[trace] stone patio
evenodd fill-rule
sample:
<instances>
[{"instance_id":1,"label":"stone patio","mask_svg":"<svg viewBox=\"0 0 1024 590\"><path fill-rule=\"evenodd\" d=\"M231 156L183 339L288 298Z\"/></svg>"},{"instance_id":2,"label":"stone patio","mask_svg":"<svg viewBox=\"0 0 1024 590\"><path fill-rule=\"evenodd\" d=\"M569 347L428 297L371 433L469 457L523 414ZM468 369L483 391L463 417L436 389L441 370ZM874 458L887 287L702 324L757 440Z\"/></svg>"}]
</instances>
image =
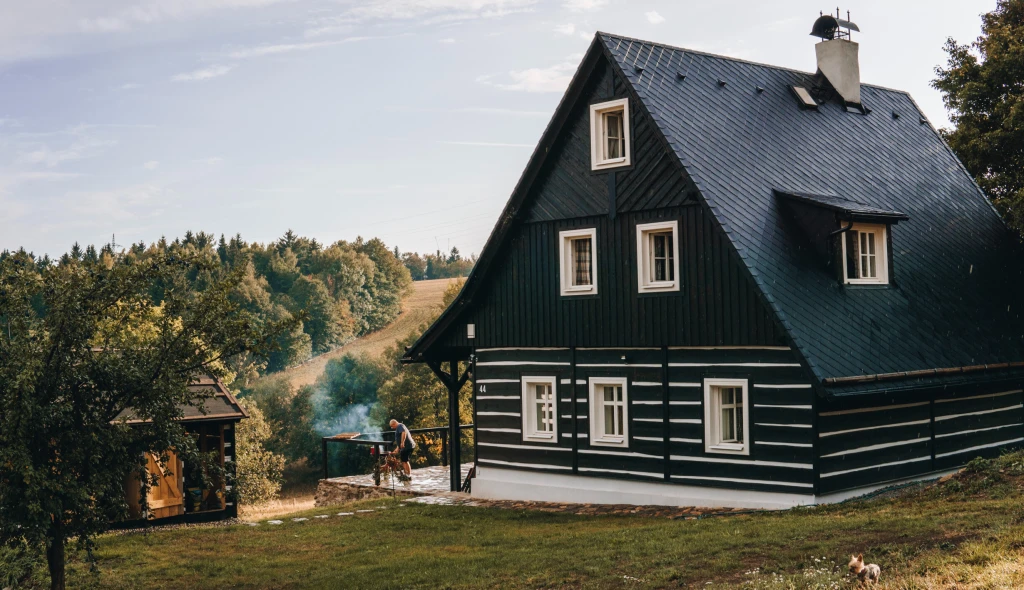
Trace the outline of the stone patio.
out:
<instances>
[{"instance_id":1,"label":"stone patio","mask_svg":"<svg viewBox=\"0 0 1024 590\"><path fill-rule=\"evenodd\" d=\"M450 479L449 467L433 466L412 470L412 482L405 484L395 481L383 481L379 487L374 485L372 474L358 475L321 480L317 488L315 506L324 506L356 500L395 496L415 497L449 493ZM470 463L462 466L463 481L474 464Z\"/></svg>"}]
</instances>

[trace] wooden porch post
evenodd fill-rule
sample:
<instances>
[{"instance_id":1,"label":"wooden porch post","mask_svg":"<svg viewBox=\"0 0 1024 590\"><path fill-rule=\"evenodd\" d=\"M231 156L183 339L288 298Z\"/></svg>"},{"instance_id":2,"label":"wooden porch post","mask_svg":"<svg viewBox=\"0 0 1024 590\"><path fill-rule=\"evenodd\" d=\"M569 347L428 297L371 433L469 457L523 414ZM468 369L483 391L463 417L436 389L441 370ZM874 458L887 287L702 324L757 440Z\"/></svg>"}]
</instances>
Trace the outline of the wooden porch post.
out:
<instances>
[{"instance_id":1,"label":"wooden porch post","mask_svg":"<svg viewBox=\"0 0 1024 590\"><path fill-rule=\"evenodd\" d=\"M459 391L462 385L459 375L458 360L450 360L449 369L450 380L448 381L449 403L448 411L449 415L449 424L450 478L451 491L456 492L461 490L460 422L459 409Z\"/></svg>"}]
</instances>

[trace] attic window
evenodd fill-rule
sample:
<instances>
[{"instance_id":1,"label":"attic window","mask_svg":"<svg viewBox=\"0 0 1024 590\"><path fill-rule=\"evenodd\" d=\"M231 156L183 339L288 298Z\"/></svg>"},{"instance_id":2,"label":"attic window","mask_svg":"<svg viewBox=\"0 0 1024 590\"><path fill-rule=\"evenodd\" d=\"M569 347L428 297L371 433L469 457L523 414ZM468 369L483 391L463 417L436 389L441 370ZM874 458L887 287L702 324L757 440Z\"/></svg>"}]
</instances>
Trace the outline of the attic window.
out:
<instances>
[{"instance_id":1,"label":"attic window","mask_svg":"<svg viewBox=\"0 0 1024 590\"><path fill-rule=\"evenodd\" d=\"M851 229L843 233L842 247L844 282L848 284L888 284L887 227L883 225L854 223Z\"/></svg>"},{"instance_id":2,"label":"attic window","mask_svg":"<svg viewBox=\"0 0 1024 590\"><path fill-rule=\"evenodd\" d=\"M800 106L805 109L817 109L818 105L807 89L801 86L791 86L791 90L795 95L800 103Z\"/></svg>"},{"instance_id":3,"label":"attic window","mask_svg":"<svg viewBox=\"0 0 1024 590\"><path fill-rule=\"evenodd\" d=\"M596 227L578 230L564 231L559 234L561 246L560 260L561 292L562 296L583 295L597 295L596 258Z\"/></svg>"},{"instance_id":4,"label":"attic window","mask_svg":"<svg viewBox=\"0 0 1024 590\"><path fill-rule=\"evenodd\" d=\"M630 131L628 98L590 105L592 156L592 169L597 170L630 165Z\"/></svg>"},{"instance_id":5,"label":"attic window","mask_svg":"<svg viewBox=\"0 0 1024 590\"><path fill-rule=\"evenodd\" d=\"M642 293L679 291L678 221L670 221L637 225L638 292Z\"/></svg>"}]
</instances>

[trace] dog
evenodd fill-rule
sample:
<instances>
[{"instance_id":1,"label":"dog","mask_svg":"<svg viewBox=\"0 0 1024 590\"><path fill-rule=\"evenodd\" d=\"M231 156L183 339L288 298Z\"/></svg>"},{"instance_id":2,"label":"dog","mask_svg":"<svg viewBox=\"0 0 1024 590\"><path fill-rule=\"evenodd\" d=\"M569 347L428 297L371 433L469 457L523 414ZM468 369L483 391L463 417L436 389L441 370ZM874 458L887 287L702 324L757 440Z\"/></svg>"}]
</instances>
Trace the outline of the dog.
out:
<instances>
[{"instance_id":1,"label":"dog","mask_svg":"<svg viewBox=\"0 0 1024 590\"><path fill-rule=\"evenodd\" d=\"M856 556L852 556L848 565L850 572L858 577L859 581L859 585L874 584L878 582L881 571L880 567L876 564L864 564L863 559L863 553Z\"/></svg>"}]
</instances>

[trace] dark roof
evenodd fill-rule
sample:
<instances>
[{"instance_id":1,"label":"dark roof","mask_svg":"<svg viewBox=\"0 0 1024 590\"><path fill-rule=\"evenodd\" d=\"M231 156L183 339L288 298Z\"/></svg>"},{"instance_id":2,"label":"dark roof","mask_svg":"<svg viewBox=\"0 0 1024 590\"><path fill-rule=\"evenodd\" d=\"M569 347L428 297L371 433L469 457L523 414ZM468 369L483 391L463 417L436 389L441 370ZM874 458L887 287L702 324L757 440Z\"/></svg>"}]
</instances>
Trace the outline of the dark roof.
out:
<instances>
[{"instance_id":1,"label":"dark roof","mask_svg":"<svg viewBox=\"0 0 1024 590\"><path fill-rule=\"evenodd\" d=\"M790 90L793 85L813 86L815 74L598 33L546 130L458 298L407 352L404 362L421 361L472 300L526 198L528 190L599 55L607 56L629 85L695 184L806 366L820 384L834 378L1024 361L1024 323L1017 309L1024 290L1019 244L986 198L907 93L866 84L860 88L865 111L851 112L838 103L824 102L815 110L800 109ZM894 261L890 287L843 286L817 256L804 231L788 221L776 195L781 193L854 212L888 213L890 220L909 218L910 222L890 231ZM844 395L858 392L857 386L842 385Z\"/></svg>"},{"instance_id":2,"label":"dark roof","mask_svg":"<svg viewBox=\"0 0 1024 590\"><path fill-rule=\"evenodd\" d=\"M189 385L189 390L197 394L196 400L202 395L212 395L204 399L201 405L195 406L182 406L183 418L179 421L186 422L194 422L208 420L227 421L248 418L248 414L233 395L220 380L204 374L195 382ZM132 417L132 410L126 410L120 413L115 421L125 419L128 424L142 423L144 421Z\"/></svg>"},{"instance_id":3,"label":"dark roof","mask_svg":"<svg viewBox=\"0 0 1024 590\"><path fill-rule=\"evenodd\" d=\"M600 33L598 37L686 169L816 379L1024 361L1024 331L1018 308L1022 282L1018 243L983 194L907 93L865 84L860 89L868 114L854 113L835 103L822 103L817 110L800 110L788 87L811 84L812 74ZM912 222L892 230L893 284L887 288L843 287L813 254L806 237L783 216L773 190L791 194L840 196L882 212L905 212Z\"/></svg>"},{"instance_id":4,"label":"dark roof","mask_svg":"<svg viewBox=\"0 0 1024 590\"><path fill-rule=\"evenodd\" d=\"M775 195L781 198L789 199L836 212L841 214L844 220L861 221L879 221L891 223L909 219L907 215L901 212L882 209L869 205L857 202L833 195L825 195L795 192L787 192L775 190Z\"/></svg>"}]
</instances>

